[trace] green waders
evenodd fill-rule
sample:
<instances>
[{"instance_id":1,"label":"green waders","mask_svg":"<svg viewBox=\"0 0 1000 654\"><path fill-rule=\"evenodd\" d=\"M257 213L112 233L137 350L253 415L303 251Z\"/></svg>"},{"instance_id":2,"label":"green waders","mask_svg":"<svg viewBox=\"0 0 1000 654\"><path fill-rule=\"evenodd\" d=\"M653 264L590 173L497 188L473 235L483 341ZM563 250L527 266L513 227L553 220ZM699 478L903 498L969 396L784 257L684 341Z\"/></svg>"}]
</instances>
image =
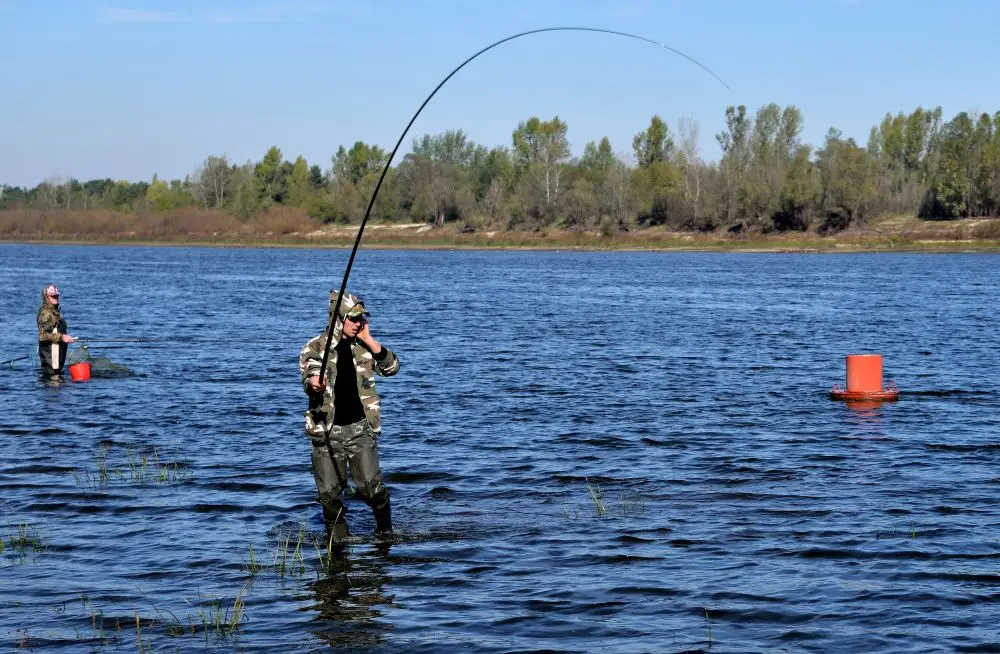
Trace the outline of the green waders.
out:
<instances>
[{"instance_id":1,"label":"green waders","mask_svg":"<svg viewBox=\"0 0 1000 654\"><path fill-rule=\"evenodd\" d=\"M375 535L386 536L392 535L390 492L383 482L377 447L377 437L365 419L349 425L335 425L330 428L327 443L323 445L314 444L311 457L313 473L328 535L337 540L347 537L350 533L346 519L347 509L340 496L347 486L347 472L349 467L356 491L356 495L372 509L376 524Z\"/></svg>"}]
</instances>

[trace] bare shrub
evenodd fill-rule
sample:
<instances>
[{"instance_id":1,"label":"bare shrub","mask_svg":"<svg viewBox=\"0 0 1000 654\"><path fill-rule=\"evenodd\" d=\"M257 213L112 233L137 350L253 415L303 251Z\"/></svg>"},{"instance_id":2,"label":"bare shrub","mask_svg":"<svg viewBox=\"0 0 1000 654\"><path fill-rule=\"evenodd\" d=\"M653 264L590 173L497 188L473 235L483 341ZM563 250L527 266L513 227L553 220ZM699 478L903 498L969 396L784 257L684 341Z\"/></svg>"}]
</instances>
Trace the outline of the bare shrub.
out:
<instances>
[{"instance_id":1,"label":"bare shrub","mask_svg":"<svg viewBox=\"0 0 1000 654\"><path fill-rule=\"evenodd\" d=\"M134 231L135 235L141 237L166 237L185 236L189 237L220 236L231 236L237 234L240 227L239 221L233 216L222 210L210 209L183 209L165 212L145 214L137 218Z\"/></svg>"},{"instance_id":2,"label":"bare shrub","mask_svg":"<svg viewBox=\"0 0 1000 654\"><path fill-rule=\"evenodd\" d=\"M295 207L273 206L266 211L251 218L244 226L244 233L255 235L284 235L311 231L316 228L316 223L312 222L305 210Z\"/></svg>"},{"instance_id":3,"label":"bare shrub","mask_svg":"<svg viewBox=\"0 0 1000 654\"><path fill-rule=\"evenodd\" d=\"M1000 219L991 219L978 224L971 229L971 238L979 240L1000 240Z\"/></svg>"}]
</instances>

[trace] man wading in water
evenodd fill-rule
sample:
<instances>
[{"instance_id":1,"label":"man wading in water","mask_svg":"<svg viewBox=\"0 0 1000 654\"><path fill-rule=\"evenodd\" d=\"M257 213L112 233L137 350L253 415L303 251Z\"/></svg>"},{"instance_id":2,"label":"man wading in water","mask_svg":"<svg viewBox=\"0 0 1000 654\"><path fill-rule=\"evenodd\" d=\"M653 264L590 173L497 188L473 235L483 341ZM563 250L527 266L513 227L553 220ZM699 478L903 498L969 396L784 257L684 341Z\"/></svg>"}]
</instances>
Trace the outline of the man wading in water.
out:
<instances>
[{"instance_id":1,"label":"man wading in water","mask_svg":"<svg viewBox=\"0 0 1000 654\"><path fill-rule=\"evenodd\" d=\"M66 358L68 344L73 343L75 339L68 334L67 324L61 313L60 303L60 293L56 285L50 285L42 290L42 303L36 318L38 333L38 349L43 375L54 376L61 374Z\"/></svg>"},{"instance_id":2,"label":"man wading in water","mask_svg":"<svg viewBox=\"0 0 1000 654\"><path fill-rule=\"evenodd\" d=\"M299 368L304 389L309 398L309 406L305 414L305 430L312 443L312 469L329 541L339 541L350 535L341 494L347 484L347 470L349 466L358 497L372 509L376 523L375 536L391 538L392 528L389 490L384 485L379 463L377 440L381 432L380 401L375 385L374 375L391 376L399 372L399 360L393 352L379 343L370 333L366 316L370 315L360 298L345 291L332 336L336 344L329 352L324 385L319 377L326 345L326 332L311 339L300 352ZM330 313L336 303L337 291L330 293Z\"/></svg>"}]
</instances>

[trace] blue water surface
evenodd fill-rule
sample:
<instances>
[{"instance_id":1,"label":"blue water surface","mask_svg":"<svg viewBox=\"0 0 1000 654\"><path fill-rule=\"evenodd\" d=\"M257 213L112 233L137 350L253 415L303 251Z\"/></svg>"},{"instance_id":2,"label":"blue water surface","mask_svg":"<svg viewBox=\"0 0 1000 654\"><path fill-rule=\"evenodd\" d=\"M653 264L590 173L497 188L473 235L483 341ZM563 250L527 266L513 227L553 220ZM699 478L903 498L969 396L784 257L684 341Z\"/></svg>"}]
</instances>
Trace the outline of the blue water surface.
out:
<instances>
[{"instance_id":1,"label":"blue water surface","mask_svg":"<svg viewBox=\"0 0 1000 654\"><path fill-rule=\"evenodd\" d=\"M359 250L349 287L368 302L373 334L401 357L400 373L377 382L383 401L382 466L392 493L396 538L389 549L373 541L371 512L357 499L348 500L353 538L345 552L327 558L302 424L306 401L296 368L300 347L325 328L328 292L340 287L348 250L0 245L0 359L29 356L35 347L35 316L44 284L58 284L71 333L95 340L89 350L132 369L134 376L47 384L26 359L0 369L0 638L9 645L68 651L298 651L635 652L1000 652L1000 365L997 354L998 258L989 254L805 254ZM899 402L861 408L829 399L831 386L844 383L846 354L881 353L885 380L899 385Z\"/></svg>"}]
</instances>

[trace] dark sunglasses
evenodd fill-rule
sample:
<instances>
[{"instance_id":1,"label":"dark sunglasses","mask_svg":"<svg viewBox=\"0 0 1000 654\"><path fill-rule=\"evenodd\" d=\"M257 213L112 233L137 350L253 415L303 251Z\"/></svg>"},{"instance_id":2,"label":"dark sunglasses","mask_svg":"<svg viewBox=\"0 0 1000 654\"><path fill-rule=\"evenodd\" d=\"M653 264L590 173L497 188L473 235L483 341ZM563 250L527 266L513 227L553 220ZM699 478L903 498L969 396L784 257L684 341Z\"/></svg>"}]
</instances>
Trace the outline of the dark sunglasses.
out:
<instances>
[{"instance_id":1,"label":"dark sunglasses","mask_svg":"<svg viewBox=\"0 0 1000 654\"><path fill-rule=\"evenodd\" d=\"M347 319L356 322L364 322L365 320L365 316L363 315L353 316L349 315L348 314Z\"/></svg>"}]
</instances>

